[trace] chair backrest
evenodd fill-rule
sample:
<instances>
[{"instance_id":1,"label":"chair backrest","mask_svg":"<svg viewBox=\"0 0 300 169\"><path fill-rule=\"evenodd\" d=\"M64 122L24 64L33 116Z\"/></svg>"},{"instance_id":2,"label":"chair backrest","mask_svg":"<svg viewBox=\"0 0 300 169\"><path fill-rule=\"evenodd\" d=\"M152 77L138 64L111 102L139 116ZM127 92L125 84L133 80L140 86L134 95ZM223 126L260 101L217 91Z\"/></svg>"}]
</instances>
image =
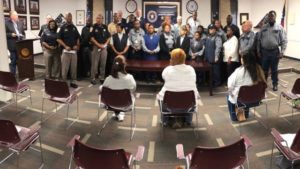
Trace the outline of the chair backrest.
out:
<instances>
[{"instance_id":1,"label":"chair backrest","mask_svg":"<svg viewBox=\"0 0 300 169\"><path fill-rule=\"evenodd\" d=\"M133 104L132 103L131 93L129 89L114 90L106 87L103 87L101 93L101 102L106 105L115 109L122 108L120 109L129 107Z\"/></svg>"},{"instance_id":2,"label":"chair backrest","mask_svg":"<svg viewBox=\"0 0 300 169\"><path fill-rule=\"evenodd\" d=\"M262 82L259 82L259 83L249 86L241 86L239 92L237 101L246 104L250 103L249 104L258 102L264 99L265 97L266 84Z\"/></svg>"},{"instance_id":3,"label":"chair backrest","mask_svg":"<svg viewBox=\"0 0 300 169\"><path fill-rule=\"evenodd\" d=\"M291 146L291 150L293 150L295 152L300 153L300 129L299 129L295 137Z\"/></svg>"},{"instance_id":4,"label":"chair backrest","mask_svg":"<svg viewBox=\"0 0 300 169\"><path fill-rule=\"evenodd\" d=\"M12 73L8 72L0 71L0 85L7 87L14 87L18 85L18 84L15 77Z\"/></svg>"},{"instance_id":5,"label":"chair backrest","mask_svg":"<svg viewBox=\"0 0 300 169\"><path fill-rule=\"evenodd\" d=\"M188 112L192 109L195 108L196 104L195 96L194 91L186 91L180 92L166 91L164 95L163 101L162 105L163 104L164 109L165 109L169 112L180 113L184 112Z\"/></svg>"},{"instance_id":6,"label":"chair backrest","mask_svg":"<svg viewBox=\"0 0 300 169\"><path fill-rule=\"evenodd\" d=\"M295 94L300 94L300 78L298 78L295 82L292 89L292 93Z\"/></svg>"},{"instance_id":7,"label":"chair backrest","mask_svg":"<svg viewBox=\"0 0 300 169\"><path fill-rule=\"evenodd\" d=\"M75 142L73 150L73 159L78 167L80 167L86 169L129 169L128 161L126 155L125 151L123 149L107 150L103 150L95 148L88 146L77 140L75 140Z\"/></svg>"},{"instance_id":8,"label":"chair backrest","mask_svg":"<svg viewBox=\"0 0 300 169\"><path fill-rule=\"evenodd\" d=\"M195 148L192 157L191 161L190 168L195 169L213 169L220 168L221 165L223 169L232 169L241 165L245 162L246 158L246 149L245 145L244 140L243 138L238 141L237 142L227 146L215 148L211 148L199 147Z\"/></svg>"},{"instance_id":9,"label":"chair backrest","mask_svg":"<svg viewBox=\"0 0 300 169\"><path fill-rule=\"evenodd\" d=\"M58 81L47 79L45 79L45 90L46 94L47 94L53 97L64 98L66 98L70 96L70 93L69 88L67 83L63 81Z\"/></svg>"},{"instance_id":10,"label":"chair backrest","mask_svg":"<svg viewBox=\"0 0 300 169\"><path fill-rule=\"evenodd\" d=\"M20 140L20 138L17 130L13 122L12 122L8 120L0 120L0 130L1 128L0 137L0 143L9 144L15 144L19 142Z\"/></svg>"}]
</instances>

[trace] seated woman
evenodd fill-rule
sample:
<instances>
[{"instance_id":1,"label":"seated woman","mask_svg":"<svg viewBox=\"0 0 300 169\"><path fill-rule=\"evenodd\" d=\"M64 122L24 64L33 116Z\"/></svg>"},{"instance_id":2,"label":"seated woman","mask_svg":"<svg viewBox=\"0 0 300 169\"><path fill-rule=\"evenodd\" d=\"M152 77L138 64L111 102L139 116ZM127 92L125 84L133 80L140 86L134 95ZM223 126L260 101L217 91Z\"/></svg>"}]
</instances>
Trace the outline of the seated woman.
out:
<instances>
[{"instance_id":1,"label":"seated woman","mask_svg":"<svg viewBox=\"0 0 300 169\"><path fill-rule=\"evenodd\" d=\"M136 88L136 84L135 80L132 75L127 73L125 67L126 69L126 61L124 56L120 55L118 55L114 60L112 67L111 75L106 78L102 86L100 86L100 92L103 86L111 89L119 90L124 89L128 89L132 92L131 93L135 92ZM124 112L115 112L114 116L115 115L118 121L123 121L125 116ZM134 101L134 97L132 93L132 98Z\"/></svg>"},{"instance_id":2,"label":"seated woman","mask_svg":"<svg viewBox=\"0 0 300 169\"><path fill-rule=\"evenodd\" d=\"M267 85L265 78L264 73L261 67L261 66L256 63L256 60L252 53L249 52L241 57L241 63L242 65L235 70L228 79L228 85L229 95L227 96L229 113L230 113L230 117L232 121L237 121L237 118L235 110L235 104L237 103L237 99L239 91L241 86L249 86L255 84L259 82L263 82ZM248 118L249 114L249 108L245 108L245 117Z\"/></svg>"},{"instance_id":3,"label":"seated woman","mask_svg":"<svg viewBox=\"0 0 300 169\"><path fill-rule=\"evenodd\" d=\"M188 91L193 90L195 94L195 99L197 100L200 96L197 89L196 82L196 74L194 68L189 65L185 64L186 56L185 52L182 49L179 48L175 49L171 52L170 66L166 67L163 71L162 74L162 78L163 78L165 83L161 90L158 94L157 97L160 104L164 97L164 93L167 91ZM184 121L185 123L190 124L192 121L192 113L191 115L186 117ZM164 125L166 125L169 123L169 119L166 117L162 117Z\"/></svg>"}]
</instances>

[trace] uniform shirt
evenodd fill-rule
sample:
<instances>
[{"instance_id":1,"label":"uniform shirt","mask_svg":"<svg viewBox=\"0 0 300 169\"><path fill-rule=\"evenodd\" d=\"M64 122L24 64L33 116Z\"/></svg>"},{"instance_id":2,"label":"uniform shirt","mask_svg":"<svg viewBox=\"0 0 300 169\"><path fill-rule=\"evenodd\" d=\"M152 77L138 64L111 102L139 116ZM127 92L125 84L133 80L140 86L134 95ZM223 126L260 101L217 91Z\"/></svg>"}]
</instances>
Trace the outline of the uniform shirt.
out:
<instances>
[{"instance_id":1,"label":"uniform shirt","mask_svg":"<svg viewBox=\"0 0 300 169\"><path fill-rule=\"evenodd\" d=\"M239 40L240 45L239 49L239 53L242 55L244 55L248 53L253 47L255 38L255 33L253 31L249 31L251 32L243 33L241 36Z\"/></svg>"},{"instance_id":2,"label":"uniform shirt","mask_svg":"<svg viewBox=\"0 0 300 169\"><path fill-rule=\"evenodd\" d=\"M135 80L132 75L127 73L128 74L124 74L120 72L118 74L119 77L117 78L115 78L112 76L111 75L107 77L104 81L103 86L115 90L129 89L132 93L133 92L136 90L136 84ZM101 87L100 85L100 89L101 91Z\"/></svg>"},{"instance_id":3,"label":"uniform shirt","mask_svg":"<svg viewBox=\"0 0 300 169\"><path fill-rule=\"evenodd\" d=\"M175 38L179 37L179 34L181 25L178 25L177 22L174 26L174 30Z\"/></svg>"},{"instance_id":4,"label":"uniform shirt","mask_svg":"<svg viewBox=\"0 0 300 169\"><path fill-rule=\"evenodd\" d=\"M91 38L92 36L98 43L103 44L110 38L110 34L106 25L102 24L101 25L97 24L94 24L93 27L91 34Z\"/></svg>"},{"instance_id":5,"label":"uniform shirt","mask_svg":"<svg viewBox=\"0 0 300 169\"><path fill-rule=\"evenodd\" d=\"M281 47L281 53L284 53L286 49L287 45L287 40L286 33L282 27L281 25L275 23L272 27L268 24L267 24L263 27L259 33L258 38L259 41L258 44L257 48L261 47L269 50L276 49L279 47Z\"/></svg>"},{"instance_id":6,"label":"uniform shirt","mask_svg":"<svg viewBox=\"0 0 300 169\"><path fill-rule=\"evenodd\" d=\"M138 50L141 50L142 48L142 44L143 38L145 34L144 30L140 28L140 29L137 30L133 28L133 29L130 30L129 35L130 45L134 48Z\"/></svg>"},{"instance_id":7,"label":"uniform shirt","mask_svg":"<svg viewBox=\"0 0 300 169\"><path fill-rule=\"evenodd\" d=\"M253 85L253 82L249 73L244 67L245 66L241 66L235 70L230 76L228 79L228 83L229 99L228 97L229 101L233 104L235 104L237 103L237 99L239 91L241 86L246 86Z\"/></svg>"},{"instance_id":8,"label":"uniform shirt","mask_svg":"<svg viewBox=\"0 0 300 169\"><path fill-rule=\"evenodd\" d=\"M196 57L201 56L203 55L205 47L204 44L205 43L204 40L201 39L201 40L192 39L190 42L190 49L189 54L191 57L193 53L194 55L195 53Z\"/></svg>"},{"instance_id":9,"label":"uniform shirt","mask_svg":"<svg viewBox=\"0 0 300 169\"><path fill-rule=\"evenodd\" d=\"M83 28L81 34L81 45L79 46L84 47L91 47L91 43L90 42L91 36L90 31L91 27L90 26L86 26L84 27Z\"/></svg>"},{"instance_id":10,"label":"uniform shirt","mask_svg":"<svg viewBox=\"0 0 300 169\"><path fill-rule=\"evenodd\" d=\"M190 31L193 36L194 34L197 30L197 29L200 24L199 20L197 19L196 21L192 18L188 20L188 24L190 25L191 29Z\"/></svg>"},{"instance_id":11,"label":"uniform shirt","mask_svg":"<svg viewBox=\"0 0 300 169\"><path fill-rule=\"evenodd\" d=\"M238 45L238 40L236 36L232 36L231 38L226 41L223 45L224 51L224 55L223 60L224 62L228 62L229 57L233 57L231 59L231 61L235 62L239 62L238 47L239 43Z\"/></svg>"},{"instance_id":12,"label":"uniform shirt","mask_svg":"<svg viewBox=\"0 0 300 169\"><path fill-rule=\"evenodd\" d=\"M57 39L58 35L56 31L47 29L45 29L43 33L41 38L41 42L45 42L46 43L50 46L56 46L54 47L58 46Z\"/></svg>"},{"instance_id":13,"label":"uniform shirt","mask_svg":"<svg viewBox=\"0 0 300 169\"><path fill-rule=\"evenodd\" d=\"M71 47L71 48L77 44L77 40L80 39L80 35L76 27L72 24L67 24L67 23L63 25L60 30L58 34L58 39L61 39L67 46Z\"/></svg>"},{"instance_id":14,"label":"uniform shirt","mask_svg":"<svg viewBox=\"0 0 300 169\"><path fill-rule=\"evenodd\" d=\"M222 41L221 37L220 37L216 34L214 35L210 35L206 38L205 43L205 47L204 56L205 60L209 62L209 63L213 63L218 61L220 56L220 53L222 49Z\"/></svg>"},{"instance_id":15,"label":"uniform shirt","mask_svg":"<svg viewBox=\"0 0 300 169\"><path fill-rule=\"evenodd\" d=\"M221 29L217 30L218 37L219 36L220 36L222 40L222 43L224 43L227 39L226 33L220 28Z\"/></svg>"},{"instance_id":16,"label":"uniform shirt","mask_svg":"<svg viewBox=\"0 0 300 169\"><path fill-rule=\"evenodd\" d=\"M158 100L162 100L166 91L173 91L177 92L182 91L190 91L190 90L194 91L195 95L195 99L199 98L199 95L196 84L196 74L194 69L192 66L184 64L180 64L180 65L171 66L171 65L165 68L162 73L162 77L164 80L164 85L160 91L158 95Z\"/></svg>"}]
</instances>

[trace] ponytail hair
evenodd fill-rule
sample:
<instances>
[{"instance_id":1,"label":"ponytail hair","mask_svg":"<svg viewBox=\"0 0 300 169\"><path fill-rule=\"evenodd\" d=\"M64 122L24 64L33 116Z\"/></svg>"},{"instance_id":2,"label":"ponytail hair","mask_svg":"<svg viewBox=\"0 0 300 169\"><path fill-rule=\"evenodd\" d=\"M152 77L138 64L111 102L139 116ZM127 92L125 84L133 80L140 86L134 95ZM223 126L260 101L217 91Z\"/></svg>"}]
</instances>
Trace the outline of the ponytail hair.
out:
<instances>
[{"instance_id":1,"label":"ponytail hair","mask_svg":"<svg viewBox=\"0 0 300 169\"><path fill-rule=\"evenodd\" d=\"M115 58L112 66L111 75L112 76L115 78L119 78L118 72L119 74L119 72L124 74L126 75L127 73L125 69L126 65L126 60L124 56L120 55Z\"/></svg>"}]
</instances>

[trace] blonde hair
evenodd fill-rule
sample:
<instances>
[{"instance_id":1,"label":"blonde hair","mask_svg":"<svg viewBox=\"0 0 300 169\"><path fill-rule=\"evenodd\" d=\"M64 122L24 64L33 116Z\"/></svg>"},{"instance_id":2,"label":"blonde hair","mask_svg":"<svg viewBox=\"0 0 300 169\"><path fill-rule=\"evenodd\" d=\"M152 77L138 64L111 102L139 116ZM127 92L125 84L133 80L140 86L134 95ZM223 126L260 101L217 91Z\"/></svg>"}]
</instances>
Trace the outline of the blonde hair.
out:
<instances>
[{"instance_id":1,"label":"blonde hair","mask_svg":"<svg viewBox=\"0 0 300 169\"><path fill-rule=\"evenodd\" d=\"M173 50L172 49L170 56L171 54L171 64L174 65L184 64L186 59L186 53L181 48L177 48Z\"/></svg>"}]
</instances>

